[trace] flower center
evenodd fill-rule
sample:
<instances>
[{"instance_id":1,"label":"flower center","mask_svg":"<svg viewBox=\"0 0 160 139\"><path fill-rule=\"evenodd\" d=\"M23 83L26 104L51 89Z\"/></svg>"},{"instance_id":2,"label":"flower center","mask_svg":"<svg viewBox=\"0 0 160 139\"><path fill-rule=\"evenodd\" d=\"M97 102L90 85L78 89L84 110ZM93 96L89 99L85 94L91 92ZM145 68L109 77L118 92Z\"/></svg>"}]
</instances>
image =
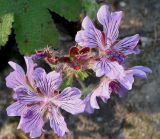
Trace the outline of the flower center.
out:
<instances>
[{"instance_id":1,"label":"flower center","mask_svg":"<svg viewBox=\"0 0 160 139\"><path fill-rule=\"evenodd\" d=\"M104 52L107 54L107 58L112 61L116 61L120 64L123 64L125 61L125 56L121 53L111 49L109 49Z\"/></svg>"}]
</instances>

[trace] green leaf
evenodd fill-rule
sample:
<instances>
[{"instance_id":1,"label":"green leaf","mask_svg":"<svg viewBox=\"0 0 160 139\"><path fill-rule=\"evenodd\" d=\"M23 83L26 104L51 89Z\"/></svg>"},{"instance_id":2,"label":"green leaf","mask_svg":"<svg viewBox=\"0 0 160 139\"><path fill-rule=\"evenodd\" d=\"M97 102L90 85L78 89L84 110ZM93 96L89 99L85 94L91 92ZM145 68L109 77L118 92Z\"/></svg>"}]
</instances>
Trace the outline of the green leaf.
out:
<instances>
[{"instance_id":1,"label":"green leaf","mask_svg":"<svg viewBox=\"0 0 160 139\"><path fill-rule=\"evenodd\" d=\"M100 6L100 5L97 4L96 0L82 0L82 6L84 10L85 10L87 15L93 19L96 19L96 16L95 16Z\"/></svg>"},{"instance_id":2,"label":"green leaf","mask_svg":"<svg viewBox=\"0 0 160 139\"><path fill-rule=\"evenodd\" d=\"M50 14L49 11L50 10L54 11L69 20L73 20L74 21L78 19L80 12L81 6L80 0L44 0L0 0L0 15L4 16L5 14L9 13L13 13L14 15L14 22L13 26L15 31L17 44L20 51L24 54L29 54L35 51L35 49L38 49L46 47L47 45L55 47L57 47L59 43L59 34L54 23ZM3 31L2 34L3 36ZM8 34L9 35L10 31Z\"/></svg>"},{"instance_id":3,"label":"green leaf","mask_svg":"<svg viewBox=\"0 0 160 139\"><path fill-rule=\"evenodd\" d=\"M77 74L80 80L82 80L86 79L89 75L87 71L81 71L77 72Z\"/></svg>"},{"instance_id":4,"label":"green leaf","mask_svg":"<svg viewBox=\"0 0 160 139\"><path fill-rule=\"evenodd\" d=\"M67 20L72 21L77 21L79 18L81 11L81 1L79 0L54 0L53 3L53 5L52 10L56 12L58 14L66 18Z\"/></svg>"},{"instance_id":5,"label":"green leaf","mask_svg":"<svg viewBox=\"0 0 160 139\"><path fill-rule=\"evenodd\" d=\"M51 18L51 15L49 15L49 11L43 7L42 7L34 1L30 2L26 2L26 9L17 16L15 16L15 22L14 26L16 35L16 39L18 43L18 46L21 52L27 54L25 53L30 53L34 52L35 49L38 49L46 47L47 45L55 47L57 47L58 43L58 39L59 35L57 30ZM39 0L39 2L41 1L42 3L42 0Z\"/></svg>"},{"instance_id":6,"label":"green leaf","mask_svg":"<svg viewBox=\"0 0 160 139\"><path fill-rule=\"evenodd\" d=\"M8 40L8 35L10 35L13 21L14 21L14 17L13 14L5 14L1 16L0 17L0 46L4 46Z\"/></svg>"},{"instance_id":7,"label":"green leaf","mask_svg":"<svg viewBox=\"0 0 160 139\"><path fill-rule=\"evenodd\" d=\"M73 82L73 74L71 75L67 75L64 79L62 84L61 87L62 90L67 87L72 86Z\"/></svg>"}]
</instances>

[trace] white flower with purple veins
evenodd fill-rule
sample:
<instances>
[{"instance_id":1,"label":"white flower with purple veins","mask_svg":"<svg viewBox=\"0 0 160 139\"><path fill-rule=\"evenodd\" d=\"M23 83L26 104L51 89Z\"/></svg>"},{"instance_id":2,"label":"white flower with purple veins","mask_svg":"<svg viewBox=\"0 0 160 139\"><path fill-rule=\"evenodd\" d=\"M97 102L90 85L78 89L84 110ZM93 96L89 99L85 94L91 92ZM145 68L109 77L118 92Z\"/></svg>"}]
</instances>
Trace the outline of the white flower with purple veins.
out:
<instances>
[{"instance_id":1,"label":"white flower with purple veins","mask_svg":"<svg viewBox=\"0 0 160 139\"><path fill-rule=\"evenodd\" d=\"M14 95L15 102L7 108L7 114L10 116L20 116L21 118L18 128L23 130L26 133L30 133L31 138L39 137L42 133L45 122L49 119L51 128L55 131L54 132L60 136L62 136L69 131L63 117L60 112L60 108L72 114L76 114L80 113L84 111L84 102L80 99L81 95L81 91L74 87L66 87L61 93L58 89L62 81L62 78L60 73L53 71L47 74L44 69L40 68L35 68L35 64L33 62L30 57L25 57L25 61L27 66L27 73L25 74L24 70L17 64L13 62L9 62L10 66L15 70L10 73L6 79L6 83L7 87L11 88L15 91Z\"/></svg>"},{"instance_id":2,"label":"white flower with purple veins","mask_svg":"<svg viewBox=\"0 0 160 139\"><path fill-rule=\"evenodd\" d=\"M125 95L128 91L132 89L132 86L134 82L134 76L142 78L147 78L147 73L151 73L152 72L149 68L142 66L135 66L125 71L125 74L119 78L113 80L108 78L106 78L102 81L98 87L89 94L88 95L84 100L85 106L86 104L85 111L89 113L93 113L94 111L94 109L99 109L99 106L97 102L97 97L101 98L104 101L102 102L107 102L107 101L110 97L111 93L115 93L119 96L121 97Z\"/></svg>"},{"instance_id":3,"label":"white flower with purple veins","mask_svg":"<svg viewBox=\"0 0 160 139\"><path fill-rule=\"evenodd\" d=\"M82 28L84 29L78 32L75 39L78 44L83 47L98 48L99 48L99 59L95 63L93 67L93 69L98 77L104 75L106 75L110 77L110 72L112 72L116 69L117 69L121 68L122 70L121 64L124 64L125 60L125 56L129 55L130 54L138 54L140 50L136 47L140 37L139 36L138 34L128 37L125 38L119 41L117 40L119 32L119 27L121 20L123 14L122 11L115 12L111 12L109 11L109 7L106 5L102 5L97 14L98 21L102 24L103 28L103 31L98 30L94 25L91 20L88 16L85 17L82 23ZM103 72L100 75L99 72ZM105 61L104 63L104 59L106 59ZM106 69L102 68L105 67Z\"/></svg>"}]
</instances>

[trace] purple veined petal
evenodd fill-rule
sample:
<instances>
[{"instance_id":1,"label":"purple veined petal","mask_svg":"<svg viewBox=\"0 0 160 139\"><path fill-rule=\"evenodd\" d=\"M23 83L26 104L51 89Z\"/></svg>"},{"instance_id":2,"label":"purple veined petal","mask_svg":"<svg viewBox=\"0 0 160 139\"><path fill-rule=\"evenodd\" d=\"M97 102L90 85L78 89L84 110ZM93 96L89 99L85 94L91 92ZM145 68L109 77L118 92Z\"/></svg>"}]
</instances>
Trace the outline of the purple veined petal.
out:
<instances>
[{"instance_id":1,"label":"purple veined petal","mask_svg":"<svg viewBox=\"0 0 160 139\"><path fill-rule=\"evenodd\" d=\"M27 74L26 72L27 77L31 84L33 84L32 76L33 74L34 68L38 65L34 63L31 57L26 56L24 57L27 69Z\"/></svg>"},{"instance_id":2,"label":"purple veined petal","mask_svg":"<svg viewBox=\"0 0 160 139\"><path fill-rule=\"evenodd\" d=\"M94 112L94 108L91 106L90 102L90 98L92 94L93 93L89 93L83 101L84 101L85 106L85 110L84 111L91 114L92 113Z\"/></svg>"},{"instance_id":3,"label":"purple veined petal","mask_svg":"<svg viewBox=\"0 0 160 139\"><path fill-rule=\"evenodd\" d=\"M82 22L82 26L84 30L89 30L87 31L91 30L94 30L95 29L94 25L91 20L87 15L83 20Z\"/></svg>"},{"instance_id":4,"label":"purple veined petal","mask_svg":"<svg viewBox=\"0 0 160 139\"><path fill-rule=\"evenodd\" d=\"M122 11L115 12L111 12L110 14L109 9L109 7L105 5L102 5L97 14L98 21L103 25L103 28L106 35L107 45L108 48L115 42L118 37L119 33L119 31L118 31L121 20L123 14Z\"/></svg>"},{"instance_id":5,"label":"purple veined petal","mask_svg":"<svg viewBox=\"0 0 160 139\"><path fill-rule=\"evenodd\" d=\"M94 35L94 32L93 31L91 32L83 30L79 31L78 31L76 35L75 40L80 46L85 47L93 48L97 47L97 43L96 39Z\"/></svg>"},{"instance_id":6,"label":"purple veined petal","mask_svg":"<svg viewBox=\"0 0 160 139\"><path fill-rule=\"evenodd\" d=\"M109 69L106 68L105 75L111 79L115 79L120 77L124 75L124 69L122 65L121 65L117 62L109 62L108 65Z\"/></svg>"},{"instance_id":7,"label":"purple veined petal","mask_svg":"<svg viewBox=\"0 0 160 139\"><path fill-rule=\"evenodd\" d=\"M33 138L38 137L40 136L42 132L42 128L44 124L43 118L43 114L40 110L40 106L36 105L29 107L23 114L22 116L21 114L21 119L19 125L18 124L18 129L22 129L25 133L30 133L30 137Z\"/></svg>"},{"instance_id":8,"label":"purple veined petal","mask_svg":"<svg viewBox=\"0 0 160 139\"><path fill-rule=\"evenodd\" d=\"M125 76L122 76L116 80L121 83L127 90L131 90L132 88L132 86L134 82L134 76L137 76L143 78L147 78L147 73L151 73L151 70L149 68L141 66L136 66L129 69L130 70L125 71Z\"/></svg>"},{"instance_id":9,"label":"purple veined petal","mask_svg":"<svg viewBox=\"0 0 160 139\"><path fill-rule=\"evenodd\" d=\"M95 95L102 98L103 101L104 99L104 103L106 99L107 101L110 97L111 91L110 93L109 86L110 80L106 79L104 79L100 84L93 92L95 94L97 94Z\"/></svg>"},{"instance_id":10,"label":"purple veined petal","mask_svg":"<svg viewBox=\"0 0 160 139\"><path fill-rule=\"evenodd\" d=\"M130 54L139 54L140 52L140 50L136 47L138 43L140 38L139 34L134 35L129 37L127 37L121 40L113 46L113 50L114 49L117 51L121 52L126 56Z\"/></svg>"},{"instance_id":11,"label":"purple veined petal","mask_svg":"<svg viewBox=\"0 0 160 139\"><path fill-rule=\"evenodd\" d=\"M104 101L102 102L107 102L107 101L110 97L111 91L110 93L109 85L110 81L106 79L105 80L104 79L96 89L91 92L93 92L90 98L90 102L91 106L92 107L96 109L100 109L99 108L96 98L99 97Z\"/></svg>"},{"instance_id":12,"label":"purple veined petal","mask_svg":"<svg viewBox=\"0 0 160 139\"><path fill-rule=\"evenodd\" d=\"M128 91L123 85L119 84L119 87L117 89L117 91L116 91L119 96L119 97L123 97Z\"/></svg>"},{"instance_id":13,"label":"purple veined petal","mask_svg":"<svg viewBox=\"0 0 160 139\"><path fill-rule=\"evenodd\" d=\"M77 114L83 112L84 112L84 108L85 106L83 102L80 98L81 96L81 92L78 88L72 87L68 87L64 89L61 93L61 94L54 98L53 103L66 111L72 114Z\"/></svg>"},{"instance_id":14,"label":"purple veined petal","mask_svg":"<svg viewBox=\"0 0 160 139\"><path fill-rule=\"evenodd\" d=\"M9 65L15 70L9 74L6 78L6 86L10 88L14 89L19 86L26 86L27 84L26 85L25 73L21 66L20 66L17 64L13 62L9 62Z\"/></svg>"},{"instance_id":15,"label":"purple veined petal","mask_svg":"<svg viewBox=\"0 0 160 139\"><path fill-rule=\"evenodd\" d=\"M43 101L43 98L38 95L38 94L31 91L25 88L19 88L15 90L16 96L17 101L23 104L27 104L25 105L30 104L35 104Z\"/></svg>"},{"instance_id":16,"label":"purple veined petal","mask_svg":"<svg viewBox=\"0 0 160 139\"><path fill-rule=\"evenodd\" d=\"M104 49L104 44L105 42L103 40L103 36L100 30L96 29L91 20L88 16L86 16L83 21L82 24L82 26L84 30L82 30L78 32L77 33L75 39L75 40L80 46L85 47L89 47L91 48L98 47L102 49Z\"/></svg>"},{"instance_id":17,"label":"purple veined petal","mask_svg":"<svg viewBox=\"0 0 160 139\"><path fill-rule=\"evenodd\" d=\"M6 78L6 86L10 88L15 89L20 86L25 86L26 88L27 85L25 80L25 76L21 76L17 71L14 71L10 73Z\"/></svg>"},{"instance_id":18,"label":"purple veined petal","mask_svg":"<svg viewBox=\"0 0 160 139\"><path fill-rule=\"evenodd\" d=\"M123 76L117 79L117 81L121 83L121 85L123 85L127 90L131 90L132 88L132 86L134 82L134 78L132 73L130 73L127 71L125 75L126 76Z\"/></svg>"},{"instance_id":19,"label":"purple veined petal","mask_svg":"<svg viewBox=\"0 0 160 139\"><path fill-rule=\"evenodd\" d=\"M100 61L99 61L94 64L92 69L96 72L96 76L99 77L103 76L104 75L110 78L111 79L115 79L120 77L118 76L124 76L124 69L122 65L121 65L117 62L112 62L110 61L106 58L101 58Z\"/></svg>"},{"instance_id":20,"label":"purple veined petal","mask_svg":"<svg viewBox=\"0 0 160 139\"><path fill-rule=\"evenodd\" d=\"M112 81L111 83L110 81L110 85L111 91L119 95L119 97L123 97L127 92L128 90L122 85L120 85L122 84L116 81Z\"/></svg>"},{"instance_id":21,"label":"purple veined petal","mask_svg":"<svg viewBox=\"0 0 160 139\"><path fill-rule=\"evenodd\" d=\"M8 62L10 66L22 76L26 75L25 74L25 73L22 67L14 62L10 61L11 62Z\"/></svg>"},{"instance_id":22,"label":"purple veined petal","mask_svg":"<svg viewBox=\"0 0 160 139\"><path fill-rule=\"evenodd\" d=\"M103 25L103 28L105 36L104 36L106 40L106 44L108 49L112 44L112 40L113 41L111 37L107 37L108 27L109 29L109 22L108 24L110 15L111 14L109 10L109 6L105 5L104 5L102 6L101 6L97 13L97 18L99 22Z\"/></svg>"},{"instance_id":23,"label":"purple veined petal","mask_svg":"<svg viewBox=\"0 0 160 139\"><path fill-rule=\"evenodd\" d=\"M105 73L103 69L104 68L100 68L103 67L100 65L102 65L101 61L98 61L94 63L92 68L94 72L95 71L96 72L96 76L99 77L103 76Z\"/></svg>"},{"instance_id":24,"label":"purple veined petal","mask_svg":"<svg viewBox=\"0 0 160 139\"><path fill-rule=\"evenodd\" d=\"M69 129L68 129L65 121L64 118L58 110L58 109L53 107L50 112L49 115L50 125L51 127L58 136L62 136L66 133L69 133Z\"/></svg>"},{"instance_id":25,"label":"purple veined petal","mask_svg":"<svg viewBox=\"0 0 160 139\"><path fill-rule=\"evenodd\" d=\"M42 68L36 68L33 73L32 77L35 85L37 87L41 94L45 95L49 92L46 91L48 91L48 87L47 78L46 79L47 75L44 69Z\"/></svg>"},{"instance_id":26,"label":"purple veined petal","mask_svg":"<svg viewBox=\"0 0 160 139\"><path fill-rule=\"evenodd\" d=\"M135 66L129 69L137 69L143 71L147 73L152 73L152 70L150 68L143 66Z\"/></svg>"},{"instance_id":27,"label":"purple veined petal","mask_svg":"<svg viewBox=\"0 0 160 139\"><path fill-rule=\"evenodd\" d=\"M58 89L60 86L62 82L62 78L61 73L60 73L53 71L49 73L48 72L46 79L47 77L48 88L48 92L47 90L48 94L49 95L53 95L53 91Z\"/></svg>"},{"instance_id":28,"label":"purple veined petal","mask_svg":"<svg viewBox=\"0 0 160 139\"><path fill-rule=\"evenodd\" d=\"M92 108L96 109L100 109L100 108L97 101L97 95L99 95L93 92L91 92L90 100L90 104Z\"/></svg>"},{"instance_id":29,"label":"purple veined petal","mask_svg":"<svg viewBox=\"0 0 160 139\"><path fill-rule=\"evenodd\" d=\"M129 73L135 76L142 78L147 78L147 75L144 71L136 69L131 69L133 70L128 70L128 74Z\"/></svg>"},{"instance_id":30,"label":"purple veined petal","mask_svg":"<svg viewBox=\"0 0 160 139\"><path fill-rule=\"evenodd\" d=\"M18 102L14 102L14 103L7 107L6 112L7 110L7 115L10 116L21 116L22 114L26 109L26 105L23 104Z\"/></svg>"},{"instance_id":31,"label":"purple veined petal","mask_svg":"<svg viewBox=\"0 0 160 139\"><path fill-rule=\"evenodd\" d=\"M109 86L110 80L106 79L102 81L100 85L97 89L98 93L99 93L101 98L103 101L104 102L108 102L106 101L110 98L110 94L111 94Z\"/></svg>"},{"instance_id":32,"label":"purple veined petal","mask_svg":"<svg viewBox=\"0 0 160 139\"><path fill-rule=\"evenodd\" d=\"M136 76L142 78L147 78L147 73L152 73L151 69L147 68L149 67L140 66L136 66L131 68L127 71L129 74L133 74L131 75Z\"/></svg>"},{"instance_id":33,"label":"purple veined petal","mask_svg":"<svg viewBox=\"0 0 160 139\"><path fill-rule=\"evenodd\" d=\"M98 20L101 24L106 26L107 27L108 26L107 22L108 23L107 21L110 15L109 6L105 5L102 5L99 9L97 13L97 18Z\"/></svg>"},{"instance_id":34,"label":"purple veined petal","mask_svg":"<svg viewBox=\"0 0 160 139\"><path fill-rule=\"evenodd\" d=\"M35 86L39 88L42 94L50 96L53 95L54 91L59 87L62 81L62 78L60 73L53 71L47 74L46 73L44 69L40 68L36 68L34 71L33 75L33 79L35 83Z\"/></svg>"},{"instance_id":35,"label":"purple veined petal","mask_svg":"<svg viewBox=\"0 0 160 139\"><path fill-rule=\"evenodd\" d=\"M123 14L123 12L121 11L117 11L119 12L111 12L111 14L109 20L109 28L107 30L107 38L111 38L112 42L116 42L114 41L118 38L119 32L118 30L120 25Z\"/></svg>"}]
</instances>

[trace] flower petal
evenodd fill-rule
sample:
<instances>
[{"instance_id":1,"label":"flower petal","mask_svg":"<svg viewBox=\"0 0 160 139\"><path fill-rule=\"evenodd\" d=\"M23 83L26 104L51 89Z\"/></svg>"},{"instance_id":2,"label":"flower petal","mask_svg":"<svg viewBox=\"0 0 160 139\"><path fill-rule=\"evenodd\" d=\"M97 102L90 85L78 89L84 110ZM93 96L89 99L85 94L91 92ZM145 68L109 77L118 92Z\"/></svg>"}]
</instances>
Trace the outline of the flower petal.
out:
<instances>
[{"instance_id":1,"label":"flower petal","mask_svg":"<svg viewBox=\"0 0 160 139\"><path fill-rule=\"evenodd\" d=\"M33 61L31 57L26 56L24 57L27 69L27 74L26 72L27 77L31 84L33 83L32 78L33 72L36 65Z\"/></svg>"},{"instance_id":2,"label":"flower petal","mask_svg":"<svg viewBox=\"0 0 160 139\"><path fill-rule=\"evenodd\" d=\"M97 97L100 97L103 101L104 102L106 103L107 101L110 97L111 91L109 87L110 80L108 80L106 79L102 81L98 87L89 94L87 96L84 100L85 106L85 112L92 113L94 112L94 109L99 109L99 106L97 102Z\"/></svg>"},{"instance_id":3,"label":"flower petal","mask_svg":"<svg viewBox=\"0 0 160 139\"><path fill-rule=\"evenodd\" d=\"M101 69L102 64L101 61L98 61L94 63L92 69L96 72L96 76L99 77L103 76L105 73L103 69L102 67Z\"/></svg>"},{"instance_id":4,"label":"flower petal","mask_svg":"<svg viewBox=\"0 0 160 139\"><path fill-rule=\"evenodd\" d=\"M30 137L33 138L38 137L40 136L42 132L42 128L44 124L43 118L43 114L40 110L40 106L36 105L29 107L27 111L24 113L23 114L21 117L20 124L19 122L18 129L22 129L25 133L30 133Z\"/></svg>"},{"instance_id":5,"label":"flower petal","mask_svg":"<svg viewBox=\"0 0 160 139\"><path fill-rule=\"evenodd\" d=\"M27 104L25 105L30 104L35 104L40 102L44 99L41 97L37 95L39 94L35 93L34 93L29 90L25 88L19 88L15 90L16 94L16 97L17 101L23 104Z\"/></svg>"},{"instance_id":6,"label":"flower petal","mask_svg":"<svg viewBox=\"0 0 160 139\"><path fill-rule=\"evenodd\" d=\"M126 71L125 70L125 75L120 77L120 78L117 79L117 81L121 83L127 90L131 90L132 88L132 86L134 82L134 76L137 76L143 78L147 78L147 73L151 73L152 72L149 68L142 66L136 66L131 68Z\"/></svg>"},{"instance_id":7,"label":"flower petal","mask_svg":"<svg viewBox=\"0 0 160 139\"><path fill-rule=\"evenodd\" d=\"M83 21L82 24L82 26L84 30L82 30L78 32L77 33L75 39L75 40L80 46L85 47L91 47L89 48L99 47L103 49L104 47L102 41L103 36L102 35L101 31L100 31L94 27L94 26L91 20L88 16L86 16Z\"/></svg>"},{"instance_id":8,"label":"flower petal","mask_svg":"<svg viewBox=\"0 0 160 139\"><path fill-rule=\"evenodd\" d=\"M96 97L100 97L103 101L103 102L107 102L107 101L110 97L111 91L110 93L109 85L110 81L106 79L104 80L103 80L97 88L93 91L91 92L93 92L90 98L91 101L90 102L92 107L96 109L100 109L99 108L97 101L96 102Z\"/></svg>"},{"instance_id":9,"label":"flower petal","mask_svg":"<svg viewBox=\"0 0 160 139\"><path fill-rule=\"evenodd\" d=\"M122 66L117 62L112 62L110 61L106 58L101 58L100 61L99 61L94 64L92 69L96 72L96 76L99 77L100 77L104 75L110 78L111 79L115 79L119 77L120 76L124 76L124 70L123 66Z\"/></svg>"},{"instance_id":10,"label":"flower petal","mask_svg":"<svg viewBox=\"0 0 160 139\"><path fill-rule=\"evenodd\" d=\"M25 73L22 67L14 62L10 61L11 62L8 62L10 66L22 76L26 75L25 74Z\"/></svg>"},{"instance_id":11,"label":"flower petal","mask_svg":"<svg viewBox=\"0 0 160 139\"><path fill-rule=\"evenodd\" d=\"M33 78L35 85L40 92L45 95L47 94L48 88L47 82L46 79L47 74L46 73L44 69L42 68L37 68L34 70L33 77Z\"/></svg>"},{"instance_id":12,"label":"flower petal","mask_svg":"<svg viewBox=\"0 0 160 139\"><path fill-rule=\"evenodd\" d=\"M91 106L90 102L90 98L92 94L91 92L90 94L88 94L86 98L83 100L85 105L85 110L84 111L88 113L93 113L94 112L94 108Z\"/></svg>"},{"instance_id":13,"label":"flower petal","mask_svg":"<svg viewBox=\"0 0 160 139\"><path fill-rule=\"evenodd\" d=\"M101 6L97 13L97 18L99 22L103 25L107 25L105 26L109 25L105 23L108 23L107 20L108 19L110 15L109 6L105 5L104 5L102 6Z\"/></svg>"},{"instance_id":14,"label":"flower petal","mask_svg":"<svg viewBox=\"0 0 160 139\"><path fill-rule=\"evenodd\" d=\"M152 70L150 68L143 66L135 66L131 68L128 70L132 69L131 70L135 69L140 70L146 73L152 73Z\"/></svg>"},{"instance_id":15,"label":"flower petal","mask_svg":"<svg viewBox=\"0 0 160 139\"><path fill-rule=\"evenodd\" d=\"M120 96L118 97L120 97L124 96L127 92L128 90L122 85L120 85L122 84L116 81L112 81L109 85L112 90L112 92L114 92Z\"/></svg>"},{"instance_id":16,"label":"flower petal","mask_svg":"<svg viewBox=\"0 0 160 139\"><path fill-rule=\"evenodd\" d=\"M83 112L84 110L85 105L84 104L82 100L80 99L81 95L81 91L77 88L74 87L70 88L72 87L68 87L64 89L59 96L58 96L53 100L53 104L54 103L66 111L72 114L77 114Z\"/></svg>"},{"instance_id":17,"label":"flower petal","mask_svg":"<svg viewBox=\"0 0 160 139\"><path fill-rule=\"evenodd\" d=\"M90 106L95 109L100 109L97 101L97 95L99 95L93 92L91 92L90 101Z\"/></svg>"},{"instance_id":18,"label":"flower petal","mask_svg":"<svg viewBox=\"0 0 160 139\"><path fill-rule=\"evenodd\" d=\"M101 6L97 14L98 21L103 25L104 32L106 33L107 46L110 47L112 43L113 44L115 42L118 37L119 31L118 31L121 20L123 14L122 11L115 12L111 12L110 14L109 9L109 7L105 5Z\"/></svg>"},{"instance_id":19,"label":"flower petal","mask_svg":"<svg viewBox=\"0 0 160 139\"><path fill-rule=\"evenodd\" d=\"M118 79L116 80L119 82L128 90L131 90L132 88L132 86L134 82L134 78L132 73L128 73L126 72L125 76L121 77Z\"/></svg>"},{"instance_id":20,"label":"flower petal","mask_svg":"<svg viewBox=\"0 0 160 139\"><path fill-rule=\"evenodd\" d=\"M147 68L149 67L139 66L135 66L133 67L128 70L127 71L128 74L133 74L131 75L136 76L142 78L147 78L147 73L152 73L151 69Z\"/></svg>"},{"instance_id":21,"label":"flower petal","mask_svg":"<svg viewBox=\"0 0 160 139\"><path fill-rule=\"evenodd\" d=\"M10 116L21 116L23 112L24 110L25 112L26 107L27 106L23 104L18 102L16 102L7 107L6 112L7 110L7 115Z\"/></svg>"},{"instance_id":22,"label":"flower petal","mask_svg":"<svg viewBox=\"0 0 160 139\"><path fill-rule=\"evenodd\" d=\"M40 89L41 93L42 93L49 96L53 95L54 91L60 86L62 79L61 74L57 72L53 71L47 74L46 73L44 69L42 68L36 68L34 71L33 75L33 79L35 83L36 87L38 87Z\"/></svg>"},{"instance_id":23,"label":"flower petal","mask_svg":"<svg viewBox=\"0 0 160 139\"><path fill-rule=\"evenodd\" d=\"M128 37L125 38L120 41L113 46L113 50L114 49L117 51L122 52L125 56L131 54L139 54L140 50L136 47L138 43L140 38L139 34L138 34Z\"/></svg>"},{"instance_id":24,"label":"flower petal","mask_svg":"<svg viewBox=\"0 0 160 139\"><path fill-rule=\"evenodd\" d=\"M57 90L60 86L62 82L62 77L60 73L53 71L47 74L48 91L48 94L51 95L52 95L54 90Z\"/></svg>"},{"instance_id":25,"label":"flower petal","mask_svg":"<svg viewBox=\"0 0 160 139\"><path fill-rule=\"evenodd\" d=\"M15 70L9 74L6 78L6 86L10 88L14 89L20 86L26 86L27 85L26 82L25 73L21 66L20 66L17 64L13 62L9 62L9 65Z\"/></svg>"},{"instance_id":26,"label":"flower petal","mask_svg":"<svg viewBox=\"0 0 160 139\"><path fill-rule=\"evenodd\" d=\"M51 127L58 136L63 136L64 134L69 132L69 130L68 129L65 121L64 118L59 111L54 108L52 108L51 112L49 114L50 125Z\"/></svg>"}]
</instances>

